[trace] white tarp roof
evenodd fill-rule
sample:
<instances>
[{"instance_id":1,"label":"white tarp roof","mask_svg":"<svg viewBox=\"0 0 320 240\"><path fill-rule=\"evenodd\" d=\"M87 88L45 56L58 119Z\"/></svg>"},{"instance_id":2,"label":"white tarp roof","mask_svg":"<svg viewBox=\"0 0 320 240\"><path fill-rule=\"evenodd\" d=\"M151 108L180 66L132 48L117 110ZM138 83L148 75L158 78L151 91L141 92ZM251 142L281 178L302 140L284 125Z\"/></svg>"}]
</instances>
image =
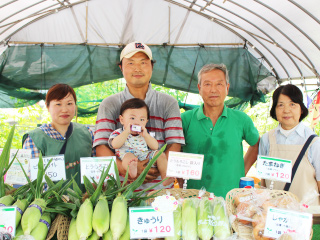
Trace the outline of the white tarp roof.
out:
<instances>
[{"instance_id":1,"label":"white tarp roof","mask_svg":"<svg viewBox=\"0 0 320 240\"><path fill-rule=\"evenodd\" d=\"M72 44L122 45L134 40L138 40L150 44L168 44L183 45L198 44L224 46L247 47L254 56L262 61L266 67L272 71L279 80L291 80L309 84L319 84L320 62L320 9L318 0L196 0L192 1L186 0L167 1L163 0L67 0L0 0L0 41L1 45L12 44L33 44L37 43Z\"/></svg>"}]
</instances>

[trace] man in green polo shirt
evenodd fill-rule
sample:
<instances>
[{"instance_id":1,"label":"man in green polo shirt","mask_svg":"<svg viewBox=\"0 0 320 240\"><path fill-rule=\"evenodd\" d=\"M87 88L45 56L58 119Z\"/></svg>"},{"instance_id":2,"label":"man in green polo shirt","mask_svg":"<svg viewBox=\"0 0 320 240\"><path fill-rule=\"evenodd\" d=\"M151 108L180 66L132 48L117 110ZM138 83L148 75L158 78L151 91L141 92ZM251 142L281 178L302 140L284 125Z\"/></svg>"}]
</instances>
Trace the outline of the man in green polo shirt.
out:
<instances>
[{"instance_id":1,"label":"man in green polo shirt","mask_svg":"<svg viewBox=\"0 0 320 240\"><path fill-rule=\"evenodd\" d=\"M225 65L207 64L198 72L198 89L204 103L198 108L186 112L181 115L185 141L183 148L183 152L200 154L204 154L204 162L201 180L188 180L187 185L189 189L199 189L204 186L208 192L212 192L217 196L225 197L228 191L234 188L239 188L239 179L245 175L257 158L259 139L259 134L252 121L246 114L240 111L228 108L223 104L228 92L230 84L227 70ZM244 158L242 140L245 140L250 146Z\"/></svg>"}]
</instances>

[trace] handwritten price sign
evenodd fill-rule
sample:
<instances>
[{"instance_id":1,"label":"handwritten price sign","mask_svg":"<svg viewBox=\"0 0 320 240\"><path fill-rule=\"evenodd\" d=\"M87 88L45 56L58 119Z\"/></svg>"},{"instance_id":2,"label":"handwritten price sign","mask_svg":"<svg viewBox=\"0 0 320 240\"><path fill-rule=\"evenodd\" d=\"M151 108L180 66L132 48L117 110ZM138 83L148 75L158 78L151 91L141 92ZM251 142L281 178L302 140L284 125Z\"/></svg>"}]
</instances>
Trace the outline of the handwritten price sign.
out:
<instances>
[{"instance_id":1,"label":"handwritten price sign","mask_svg":"<svg viewBox=\"0 0 320 240\"><path fill-rule=\"evenodd\" d=\"M194 154L170 151L169 153L167 171L167 176L188 179L193 179L200 180L202 176L202 169L203 165L204 155L198 154Z\"/></svg>"},{"instance_id":2,"label":"handwritten price sign","mask_svg":"<svg viewBox=\"0 0 320 240\"><path fill-rule=\"evenodd\" d=\"M97 183L100 179L100 177L103 169L107 169L110 164L112 165L109 172L109 175L114 176L115 176L114 163L115 165L115 157L88 157L84 158L80 158L81 179L81 180L83 184L83 178L84 174L90 181L92 181L92 177ZM110 176L107 176L106 180L108 180Z\"/></svg>"},{"instance_id":3,"label":"handwritten price sign","mask_svg":"<svg viewBox=\"0 0 320 240\"><path fill-rule=\"evenodd\" d=\"M13 236L15 236L15 227L16 211L16 207L0 207L0 232L5 232L9 233Z\"/></svg>"},{"instance_id":4,"label":"handwritten price sign","mask_svg":"<svg viewBox=\"0 0 320 240\"><path fill-rule=\"evenodd\" d=\"M257 165L257 176L261 178L266 179L277 181L286 182L291 182L292 168L292 161L283 159L269 157L263 156L258 156Z\"/></svg>"},{"instance_id":5,"label":"handwritten price sign","mask_svg":"<svg viewBox=\"0 0 320 240\"><path fill-rule=\"evenodd\" d=\"M43 157L44 168L52 158L52 161L49 166L45 172L52 181L60 181L61 179L66 180L66 172L64 155L58 155L54 156L49 156ZM30 162L30 175L31 181L36 179L37 177L38 169L38 165L39 159L31 159Z\"/></svg>"},{"instance_id":6,"label":"handwritten price sign","mask_svg":"<svg viewBox=\"0 0 320 240\"><path fill-rule=\"evenodd\" d=\"M5 182L9 184L15 184L24 185L28 183L24 175L23 171L21 171L21 167L18 161L19 160L26 173L30 172L29 171L29 162L31 158L31 149L11 149L10 152L10 160L8 161L12 161L13 158L16 157L11 166L8 170ZM2 149L0 149L0 154L2 151Z\"/></svg>"},{"instance_id":7,"label":"handwritten price sign","mask_svg":"<svg viewBox=\"0 0 320 240\"><path fill-rule=\"evenodd\" d=\"M130 234L130 239L149 239L160 238L170 236L174 236L174 231L173 212L161 212L157 211L152 207L130 207L129 210Z\"/></svg>"},{"instance_id":8,"label":"handwritten price sign","mask_svg":"<svg viewBox=\"0 0 320 240\"><path fill-rule=\"evenodd\" d=\"M276 238L280 237L283 233L290 233L294 234L302 240L306 240L310 239L310 234L312 223L312 214L308 213L299 212L280 209L269 207L267 214L266 224L265 226L264 235L269 237Z\"/></svg>"}]
</instances>

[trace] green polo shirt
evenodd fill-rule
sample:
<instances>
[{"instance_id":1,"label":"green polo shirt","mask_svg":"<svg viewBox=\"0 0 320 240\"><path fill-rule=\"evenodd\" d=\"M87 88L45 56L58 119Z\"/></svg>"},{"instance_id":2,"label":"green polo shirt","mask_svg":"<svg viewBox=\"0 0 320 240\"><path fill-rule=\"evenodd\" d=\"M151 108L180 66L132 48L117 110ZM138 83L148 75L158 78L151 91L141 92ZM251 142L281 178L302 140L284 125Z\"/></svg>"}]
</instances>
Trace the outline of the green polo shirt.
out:
<instances>
[{"instance_id":1,"label":"green polo shirt","mask_svg":"<svg viewBox=\"0 0 320 240\"><path fill-rule=\"evenodd\" d=\"M217 196L221 196L225 198L227 192L234 188L238 188L240 177L245 176L243 152L243 148L242 141L245 140L248 144L252 146L256 144L259 138L259 134L252 121L249 116L240 111L228 108L225 106L214 127L210 118L206 117L203 112L203 103L200 107L181 114L184 135L185 139L185 144L183 147L183 152L200 154L204 154L204 162L201 180L188 180L187 185L187 189L200 189L205 186L206 191L212 192Z\"/></svg>"}]
</instances>

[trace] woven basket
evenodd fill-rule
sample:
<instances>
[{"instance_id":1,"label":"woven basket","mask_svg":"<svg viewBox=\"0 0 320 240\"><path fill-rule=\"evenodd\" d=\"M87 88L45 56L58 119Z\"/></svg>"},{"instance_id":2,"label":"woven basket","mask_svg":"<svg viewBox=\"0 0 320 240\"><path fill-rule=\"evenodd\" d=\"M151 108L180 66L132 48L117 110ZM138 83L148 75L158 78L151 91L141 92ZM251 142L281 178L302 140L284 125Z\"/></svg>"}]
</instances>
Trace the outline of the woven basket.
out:
<instances>
[{"instance_id":1,"label":"woven basket","mask_svg":"<svg viewBox=\"0 0 320 240\"><path fill-rule=\"evenodd\" d=\"M226 196L226 206L229 217L231 215L236 215L235 198L238 194L243 193L247 193L253 190L252 189L238 188L237 188L228 192ZM238 222L238 220L235 220L232 224L232 225L233 230L243 239L254 240L252 232L253 228L254 227L250 226L244 225ZM270 193L271 198L274 199L285 196L291 197L299 202L299 201L298 197L294 194L293 193L281 190L267 190L271 192ZM312 239L312 228L311 230L311 234L310 239Z\"/></svg>"},{"instance_id":2,"label":"woven basket","mask_svg":"<svg viewBox=\"0 0 320 240\"><path fill-rule=\"evenodd\" d=\"M169 194L176 198L177 200L183 198L189 198L198 197L199 193L199 190L193 189L171 188L173 189L163 189L156 194L155 196L160 196L164 195ZM147 200L147 204L150 205L154 200L154 198L150 198ZM149 193L148 196L155 194L158 191L156 190ZM210 193L209 192L205 192L204 197L209 197Z\"/></svg>"},{"instance_id":3,"label":"woven basket","mask_svg":"<svg viewBox=\"0 0 320 240\"><path fill-rule=\"evenodd\" d=\"M47 236L46 240L49 240L54 237L55 233L57 233L57 240L68 240L68 235L70 222L70 218L60 214L58 214L53 222L47 235Z\"/></svg>"}]
</instances>

